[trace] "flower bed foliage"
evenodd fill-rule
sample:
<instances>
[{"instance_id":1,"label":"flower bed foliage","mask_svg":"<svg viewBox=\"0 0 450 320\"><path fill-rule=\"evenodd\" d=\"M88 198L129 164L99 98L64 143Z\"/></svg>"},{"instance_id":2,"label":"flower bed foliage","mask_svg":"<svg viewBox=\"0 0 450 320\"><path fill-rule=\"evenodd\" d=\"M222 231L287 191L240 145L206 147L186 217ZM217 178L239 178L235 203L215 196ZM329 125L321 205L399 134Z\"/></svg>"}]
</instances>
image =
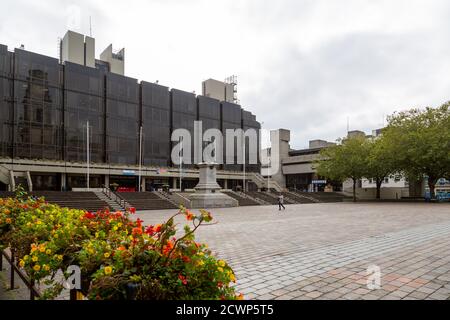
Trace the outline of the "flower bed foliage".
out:
<instances>
[{"instance_id":1,"label":"flower bed foliage","mask_svg":"<svg viewBox=\"0 0 450 320\"><path fill-rule=\"evenodd\" d=\"M59 295L64 288L62 282L55 275L73 265L79 266L82 274L82 292L90 299L241 299L242 295L237 296L231 283L235 281L235 276L231 268L225 261L216 259L206 245L195 242L194 233L201 224L212 220L211 213L201 210L199 215L195 215L189 210L182 208L164 224L144 226L140 219L131 219L129 214L134 214L133 208L125 212L112 212L105 210L94 213L60 207L46 202L44 198L34 199L20 191L15 199L0 199L0 249L11 248L19 262L19 266L25 270L31 280L44 283L47 287L43 294L43 299L52 299ZM184 226L184 233L178 239L175 217L184 216L193 226Z\"/></svg>"}]
</instances>

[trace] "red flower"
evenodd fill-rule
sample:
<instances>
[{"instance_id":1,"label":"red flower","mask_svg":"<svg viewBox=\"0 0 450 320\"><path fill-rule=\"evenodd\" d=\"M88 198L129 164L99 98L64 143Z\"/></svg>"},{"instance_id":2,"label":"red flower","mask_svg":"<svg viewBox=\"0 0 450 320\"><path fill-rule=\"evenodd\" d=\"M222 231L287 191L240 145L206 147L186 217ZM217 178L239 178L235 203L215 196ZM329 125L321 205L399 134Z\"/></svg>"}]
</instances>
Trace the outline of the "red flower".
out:
<instances>
[{"instance_id":1,"label":"red flower","mask_svg":"<svg viewBox=\"0 0 450 320\"><path fill-rule=\"evenodd\" d=\"M140 227L142 226L142 222L144 221L138 218L136 221L137 226Z\"/></svg>"},{"instance_id":2,"label":"red flower","mask_svg":"<svg viewBox=\"0 0 450 320\"><path fill-rule=\"evenodd\" d=\"M135 207L131 207L130 206L129 211L131 214L135 214L136 212L136 211Z\"/></svg>"},{"instance_id":3,"label":"red flower","mask_svg":"<svg viewBox=\"0 0 450 320\"><path fill-rule=\"evenodd\" d=\"M155 232L154 227L152 225L148 226L145 230L145 233L149 235L150 236L152 236Z\"/></svg>"},{"instance_id":4,"label":"red flower","mask_svg":"<svg viewBox=\"0 0 450 320\"><path fill-rule=\"evenodd\" d=\"M182 259L185 263L187 263L191 261L191 259L189 257L185 256L183 256Z\"/></svg>"},{"instance_id":5,"label":"red flower","mask_svg":"<svg viewBox=\"0 0 450 320\"><path fill-rule=\"evenodd\" d=\"M162 224L161 226L161 224L157 224L154 229L155 232L157 233L161 231Z\"/></svg>"},{"instance_id":6,"label":"red flower","mask_svg":"<svg viewBox=\"0 0 450 320\"><path fill-rule=\"evenodd\" d=\"M95 214L94 214L90 212L86 212L84 216L84 217L88 219L92 219L95 218Z\"/></svg>"},{"instance_id":7,"label":"red flower","mask_svg":"<svg viewBox=\"0 0 450 320\"><path fill-rule=\"evenodd\" d=\"M218 282L217 286L218 288L222 288L223 287L223 283L222 282Z\"/></svg>"},{"instance_id":8,"label":"red flower","mask_svg":"<svg viewBox=\"0 0 450 320\"><path fill-rule=\"evenodd\" d=\"M187 285L187 278L184 276L180 274L179 277L180 280L182 281L183 285Z\"/></svg>"}]
</instances>

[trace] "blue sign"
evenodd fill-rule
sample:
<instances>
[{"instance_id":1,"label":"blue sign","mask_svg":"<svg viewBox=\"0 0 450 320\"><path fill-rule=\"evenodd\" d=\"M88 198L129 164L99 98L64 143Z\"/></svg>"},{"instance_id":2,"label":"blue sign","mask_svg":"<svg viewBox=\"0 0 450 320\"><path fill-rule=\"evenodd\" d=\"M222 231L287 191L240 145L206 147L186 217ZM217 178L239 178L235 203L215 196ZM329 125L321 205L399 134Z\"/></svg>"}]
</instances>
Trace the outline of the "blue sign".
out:
<instances>
[{"instance_id":1,"label":"blue sign","mask_svg":"<svg viewBox=\"0 0 450 320\"><path fill-rule=\"evenodd\" d=\"M327 182L327 180L312 180L312 184L326 184Z\"/></svg>"},{"instance_id":2,"label":"blue sign","mask_svg":"<svg viewBox=\"0 0 450 320\"><path fill-rule=\"evenodd\" d=\"M123 170L123 175L129 176L133 176L135 175L135 171L133 170Z\"/></svg>"}]
</instances>

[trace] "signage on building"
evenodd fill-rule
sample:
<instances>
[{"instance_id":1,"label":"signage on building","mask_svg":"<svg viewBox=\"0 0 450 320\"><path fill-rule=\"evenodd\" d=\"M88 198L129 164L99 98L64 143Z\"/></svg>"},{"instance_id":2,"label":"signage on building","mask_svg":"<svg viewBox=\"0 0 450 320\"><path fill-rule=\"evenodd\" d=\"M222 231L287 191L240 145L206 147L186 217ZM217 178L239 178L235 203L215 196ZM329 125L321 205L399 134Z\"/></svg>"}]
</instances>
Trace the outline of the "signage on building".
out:
<instances>
[{"instance_id":1,"label":"signage on building","mask_svg":"<svg viewBox=\"0 0 450 320\"><path fill-rule=\"evenodd\" d=\"M129 176L133 176L135 175L135 171L133 170L123 170L123 175Z\"/></svg>"},{"instance_id":2,"label":"signage on building","mask_svg":"<svg viewBox=\"0 0 450 320\"><path fill-rule=\"evenodd\" d=\"M312 184L326 184L327 182L327 180L312 180Z\"/></svg>"},{"instance_id":3,"label":"signage on building","mask_svg":"<svg viewBox=\"0 0 450 320\"><path fill-rule=\"evenodd\" d=\"M162 174L167 173L167 169L159 168L156 170L156 174Z\"/></svg>"}]
</instances>

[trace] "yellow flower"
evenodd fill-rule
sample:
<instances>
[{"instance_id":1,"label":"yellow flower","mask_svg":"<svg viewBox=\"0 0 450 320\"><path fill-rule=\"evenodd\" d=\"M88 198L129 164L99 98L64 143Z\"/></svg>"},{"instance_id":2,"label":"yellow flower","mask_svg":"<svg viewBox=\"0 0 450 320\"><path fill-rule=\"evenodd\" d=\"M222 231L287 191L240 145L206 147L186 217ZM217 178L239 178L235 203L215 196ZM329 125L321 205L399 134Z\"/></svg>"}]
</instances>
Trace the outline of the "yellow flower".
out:
<instances>
[{"instance_id":1,"label":"yellow flower","mask_svg":"<svg viewBox=\"0 0 450 320\"><path fill-rule=\"evenodd\" d=\"M118 227L122 227L123 224L120 222L118 223Z\"/></svg>"},{"instance_id":2,"label":"yellow flower","mask_svg":"<svg viewBox=\"0 0 450 320\"><path fill-rule=\"evenodd\" d=\"M94 249L90 248L89 247L88 251L90 254L94 254L95 253Z\"/></svg>"},{"instance_id":3,"label":"yellow flower","mask_svg":"<svg viewBox=\"0 0 450 320\"><path fill-rule=\"evenodd\" d=\"M203 256L205 254L203 252L199 252L198 254L199 256Z\"/></svg>"},{"instance_id":4,"label":"yellow flower","mask_svg":"<svg viewBox=\"0 0 450 320\"><path fill-rule=\"evenodd\" d=\"M25 261L24 260L20 260L19 265L19 266L23 268L25 265Z\"/></svg>"},{"instance_id":5,"label":"yellow flower","mask_svg":"<svg viewBox=\"0 0 450 320\"><path fill-rule=\"evenodd\" d=\"M114 226L113 229L113 231L117 231L118 230L118 226Z\"/></svg>"},{"instance_id":6,"label":"yellow flower","mask_svg":"<svg viewBox=\"0 0 450 320\"><path fill-rule=\"evenodd\" d=\"M107 258L111 257L110 256L110 253L106 252L105 254L104 252L104 257Z\"/></svg>"},{"instance_id":7,"label":"yellow flower","mask_svg":"<svg viewBox=\"0 0 450 320\"><path fill-rule=\"evenodd\" d=\"M28 254L27 256L26 254L23 259L25 261L27 261L29 258Z\"/></svg>"},{"instance_id":8,"label":"yellow flower","mask_svg":"<svg viewBox=\"0 0 450 320\"><path fill-rule=\"evenodd\" d=\"M45 248L44 246L43 246L39 248L39 251L42 253L44 253L46 249Z\"/></svg>"},{"instance_id":9,"label":"yellow flower","mask_svg":"<svg viewBox=\"0 0 450 320\"><path fill-rule=\"evenodd\" d=\"M113 273L112 272L112 267L108 266L104 268L104 271L106 275Z\"/></svg>"},{"instance_id":10,"label":"yellow flower","mask_svg":"<svg viewBox=\"0 0 450 320\"><path fill-rule=\"evenodd\" d=\"M47 249L46 252L47 255L50 255L52 253L51 249Z\"/></svg>"},{"instance_id":11,"label":"yellow flower","mask_svg":"<svg viewBox=\"0 0 450 320\"><path fill-rule=\"evenodd\" d=\"M58 260L62 261L63 260L63 256L62 255L58 255L57 258Z\"/></svg>"},{"instance_id":12,"label":"yellow flower","mask_svg":"<svg viewBox=\"0 0 450 320\"><path fill-rule=\"evenodd\" d=\"M33 268L33 270L38 271L41 269L40 265L36 264Z\"/></svg>"},{"instance_id":13,"label":"yellow flower","mask_svg":"<svg viewBox=\"0 0 450 320\"><path fill-rule=\"evenodd\" d=\"M200 260L197 262L197 266L203 266L204 265L204 261L202 260Z\"/></svg>"},{"instance_id":14,"label":"yellow flower","mask_svg":"<svg viewBox=\"0 0 450 320\"><path fill-rule=\"evenodd\" d=\"M223 272L223 268L222 267L218 267L217 269L219 272Z\"/></svg>"},{"instance_id":15,"label":"yellow flower","mask_svg":"<svg viewBox=\"0 0 450 320\"><path fill-rule=\"evenodd\" d=\"M236 278L234 274L232 274L230 275L230 279L232 282L236 282Z\"/></svg>"},{"instance_id":16,"label":"yellow flower","mask_svg":"<svg viewBox=\"0 0 450 320\"><path fill-rule=\"evenodd\" d=\"M221 267L225 267L226 264L225 261L221 260L219 260L217 264Z\"/></svg>"},{"instance_id":17,"label":"yellow flower","mask_svg":"<svg viewBox=\"0 0 450 320\"><path fill-rule=\"evenodd\" d=\"M38 257L37 256L33 256L32 261L34 262L38 261Z\"/></svg>"},{"instance_id":18,"label":"yellow flower","mask_svg":"<svg viewBox=\"0 0 450 320\"><path fill-rule=\"evenodd\" d=\"M43 267L43 268L45 271L49 271L50 269L50 267L49 266L44 264Z\"/></svg>"},{"instance_id":19,"label":"yellow flower","mask_svg":"<svg viewBox=\"0 0 450 320\"><path fill-rule=\"evenodd\" d=\"M57 240L59 236L56 232L54 235L55 240L56 238Z\"/></svg>"}]
</instances>

